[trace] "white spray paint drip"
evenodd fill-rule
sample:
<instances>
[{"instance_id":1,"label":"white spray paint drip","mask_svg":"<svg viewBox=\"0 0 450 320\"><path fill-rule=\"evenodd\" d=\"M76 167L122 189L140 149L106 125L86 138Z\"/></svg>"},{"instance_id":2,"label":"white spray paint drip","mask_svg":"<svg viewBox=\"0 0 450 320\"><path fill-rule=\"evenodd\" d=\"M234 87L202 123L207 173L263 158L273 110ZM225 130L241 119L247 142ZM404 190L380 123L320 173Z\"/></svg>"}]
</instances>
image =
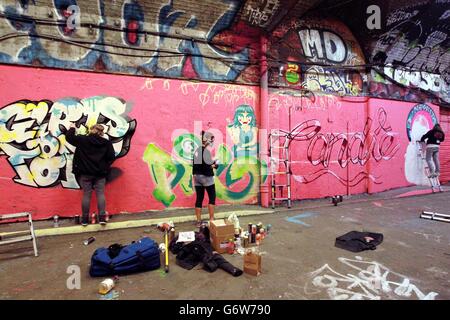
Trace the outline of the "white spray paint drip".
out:
<instances>
[{"instance_id":1,"label":"white spray paint drip","mask_svg":"<svg viewBox=\"0 0 450 320\"><path fill-rule=\"evenodd\" d=\"M408 145L407 150L405 156L405 176L408 182L413 184L426 186L430 186L430 183L428 179L425 174L424 166L424 162L420 156L419 151L419 146L416 141L420 140L423 135L429 130L427 122L424 116L419 116L412 125L411 130L411 141Z\"/></svg>"},{"instance_id":2,"label":"white spray paint drip","mask_svg":"<svg viewBox=\"0 0 450 320\"><path fill-rule=\"evenodd\" d=\"M347 273L346 275L336 272L327 264L309 274L311 278L310 282L315 288L312 292L308 286L309 282L305 287L305 294L315 294L321 292L324 288L331 300L362 300L366 299L373 300L380 300L384 294L388 297L396 296L401 297L413 298L413 292L418 300L434 300L438 293L432 292L425 294L420 290L406 277L400 274L393 272L386 267L375 261L364 261L361 257L357 256L355 260L344 258L338 258L339 261L353 270L356 274Z\"/></svg>"}]
</instances>

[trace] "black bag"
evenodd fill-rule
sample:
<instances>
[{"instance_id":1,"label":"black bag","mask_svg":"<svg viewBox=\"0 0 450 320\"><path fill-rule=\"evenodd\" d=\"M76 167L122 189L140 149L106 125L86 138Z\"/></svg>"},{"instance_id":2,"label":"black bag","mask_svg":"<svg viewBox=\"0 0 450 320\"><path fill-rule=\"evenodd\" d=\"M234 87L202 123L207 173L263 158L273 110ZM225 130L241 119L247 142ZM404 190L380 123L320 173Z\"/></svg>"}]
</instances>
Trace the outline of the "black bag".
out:
<instances>
[{"instance_id":1,"label":"black bag","mask_svg":"<svg viewBox=\"0 0 450 320\"><path fill-rule=\"evenodd\" d=\"M100 248L95 251L91 259L90 275L93 277L121 275L151 270L160 269L160 254L158 246L156 242L148 237L144 237L138 241L122 247L120 244L114 244L107 248Z\"/></svg>"},{"instance_id":2,"label":"black bag","mask_svg":"<svg viewBox=\"0 0 450 320\"><path fill-rule=\"evenodd\" d=\"M347 250L353 252L358 252L366 250L375 250L377 245L379 245L383 240L383 234L376 233L366 232L351 231L341 236L336 238L335 246L339 248Z\"/></svg>"}]
</instances>

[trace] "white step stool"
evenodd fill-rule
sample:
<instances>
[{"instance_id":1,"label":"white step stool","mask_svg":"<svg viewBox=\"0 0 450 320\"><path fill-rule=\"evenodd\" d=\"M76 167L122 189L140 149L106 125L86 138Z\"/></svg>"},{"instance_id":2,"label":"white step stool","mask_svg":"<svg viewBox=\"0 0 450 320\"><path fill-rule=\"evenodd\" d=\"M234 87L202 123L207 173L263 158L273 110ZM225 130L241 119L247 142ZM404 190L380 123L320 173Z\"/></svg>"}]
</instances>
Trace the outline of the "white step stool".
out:
<instances>
[{"instance_id":1,"label":"white step stool","mask_svg":"<svg viewBox=\"0 0 450 320\"><path fill-rule=\"evenodd\" d=\"M31 213L25 212L21 213L8 214L0 215L0 220L6 220L20 218L27 217L30 229L29 231L23 231L25 232L29 232L29 234L27 235L20 236L8 238L4 240L0 240L0 245L5 245L24 241L28 241L32 240L33 244L34 253L36 257L38 256L38 252L36 238L33 226L32 218Z\"/></svg>"}]
</instances>

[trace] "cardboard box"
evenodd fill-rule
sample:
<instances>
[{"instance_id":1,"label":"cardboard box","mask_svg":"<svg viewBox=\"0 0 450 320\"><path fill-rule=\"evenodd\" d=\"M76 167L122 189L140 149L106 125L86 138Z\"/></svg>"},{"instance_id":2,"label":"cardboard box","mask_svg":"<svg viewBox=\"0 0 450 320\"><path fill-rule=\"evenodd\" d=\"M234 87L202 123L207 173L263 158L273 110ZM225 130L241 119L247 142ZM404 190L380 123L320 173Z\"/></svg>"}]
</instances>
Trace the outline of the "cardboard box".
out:
<instances>
[{"instance_id":1,"label":"cardboard box","mask_svg":"<svg viewBox=\"0 0 450 320\"><path fill-rule=\"evenodd\" d=\"M253 252L249 251L245 253L244 258L244 273L246 273L254 276L258 276L261 272L261 255Z\"/></svg>"},{"instance_id":2,"label":"cardboard box","mask_svg":"<svg viewBox=\"0 0 450 320\"><path fill-rule=\"evenodd\" d=\"M233 238L227 237L212 237L212 246L214 250L221 254L225 253L227 252L227 248L229 244L229 240Z\"/></svg>"},{"instance_id":3,"label":"cardboard box","mask_svg":"<svg viewBox=\"0 0 450 320\"><path fill-rule=\"evenodd\" d=\"M226 253L228 244L230 239L234 239L234 225L223 219L211 221L210 226L209 225L212 246L214 250L221 254Z\"/></svg>"},{"instance_id":4,"label":"cardboard box","mask_svg":"<svg viewBox=\"0 0 450 320\"><path fill-rule=\"evenodd\" d=\"M215 220L210 222L210 226L209 227L211 235L218 237L230 236L234 237L234 224L231 223L226 220L222 219L218 220Z\"/></svg>"}]
</instances>

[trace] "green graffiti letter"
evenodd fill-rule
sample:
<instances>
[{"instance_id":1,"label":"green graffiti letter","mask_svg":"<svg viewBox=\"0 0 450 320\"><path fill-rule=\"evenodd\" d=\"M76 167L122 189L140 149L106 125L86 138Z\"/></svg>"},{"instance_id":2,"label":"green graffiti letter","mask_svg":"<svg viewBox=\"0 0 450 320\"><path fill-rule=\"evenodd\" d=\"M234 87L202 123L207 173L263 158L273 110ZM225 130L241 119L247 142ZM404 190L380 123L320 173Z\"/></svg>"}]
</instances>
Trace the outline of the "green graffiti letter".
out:
<instances>
[{"instance_id":1,"label":"green graffiti letter","mask_svg":"<svg viewBox=\"0 0 450 320\"><path fill-rule=\"evenodd\" d=\"M169 154L159 148L154 144L150 143L147 147L144 153L143 160L148 164L150 173L156 186L153 192L153 196L158 200L162 202L166 206L170 206L175 199L175 195L172 191L167 174L168 171L171 174L176 174L177 170L176 166L173 162Z\"/></svg>"}]
</instances>

